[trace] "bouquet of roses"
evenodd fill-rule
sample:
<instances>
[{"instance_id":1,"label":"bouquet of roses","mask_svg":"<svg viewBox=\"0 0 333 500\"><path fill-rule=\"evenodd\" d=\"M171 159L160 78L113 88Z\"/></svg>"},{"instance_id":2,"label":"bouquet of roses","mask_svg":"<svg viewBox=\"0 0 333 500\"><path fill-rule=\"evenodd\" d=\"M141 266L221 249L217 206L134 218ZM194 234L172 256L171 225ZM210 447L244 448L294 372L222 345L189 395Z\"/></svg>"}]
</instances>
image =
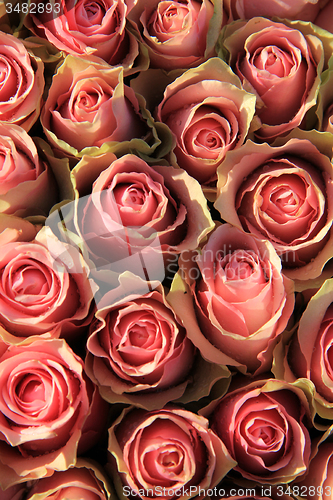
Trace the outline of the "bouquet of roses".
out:
<instances>
[{"instance_id":1,"label":"bouquet of roses","mask_svg":"<svg viewBox=\"0 0 333 500\"><path fill-rule=\"evenodd\" d=\"M0 0L0 500L94 500L224 498L256 500L333 499L333 0L39 0Z\"/></svg>"}]
</instances>

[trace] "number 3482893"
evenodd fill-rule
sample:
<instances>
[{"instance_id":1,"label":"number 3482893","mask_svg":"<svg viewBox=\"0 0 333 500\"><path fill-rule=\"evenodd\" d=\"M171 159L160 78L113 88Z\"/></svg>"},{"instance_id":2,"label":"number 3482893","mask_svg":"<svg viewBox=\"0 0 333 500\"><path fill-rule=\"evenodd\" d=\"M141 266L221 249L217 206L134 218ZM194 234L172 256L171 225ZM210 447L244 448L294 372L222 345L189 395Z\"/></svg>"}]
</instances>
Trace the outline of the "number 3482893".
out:
<instances>
[{"instance_id":1,"label":"number 3482893","mask_svg":"<svg viewBox=\"0 0 333 500\"><path fill-rule=\"evenodd\" d=\"M52 2L44 3L33 3L35 2L27 3L19 2L14 5L11 3L6 3L5 5L7 14L15 13L32 14L41 14L45 13L49 14L53 12L55 14L60 14L60 3L50 3Z\"/></svg>"}]
</instances>

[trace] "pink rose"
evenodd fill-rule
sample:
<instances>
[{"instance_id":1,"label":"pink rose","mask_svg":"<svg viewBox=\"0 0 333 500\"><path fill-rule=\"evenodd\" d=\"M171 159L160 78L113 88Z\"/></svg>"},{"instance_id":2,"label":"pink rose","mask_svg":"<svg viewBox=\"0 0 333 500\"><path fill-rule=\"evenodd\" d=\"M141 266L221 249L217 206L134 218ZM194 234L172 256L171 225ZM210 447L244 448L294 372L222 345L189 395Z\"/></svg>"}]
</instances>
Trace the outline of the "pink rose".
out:
<instances>
[{"instance_id":1,"label":"pink rose","mask_svg":"<svg viewBox=\"0 0 333 500\"><path fill-rule=\"evenodd\" d=\"M253 2L253 0L224 0L224 9L229 13L229 22L238 19L249 19L258 16L288 18L286 19L309 21L313 22L316 17L323 2L323 0L289 0L282 2L279 0L268 0L265 2Z\"/></svg>"},{"instance_id":2,"label":"pink rose","mask_svg":"<svg viewBox=\"0 0 333 500\"><path fill-rule=\"evenodd\" d=\"M228 63L241 80L245 89L254 93L257 97L257 113L262 123L262 127L256 133L261 139L268 140L285 133L300 125L307 111L316 104L316 98L320 83L320 75L323 68L323 44L313 28L311 34L306 31L302 34L303 25L293 23L292 27L263 18L254 18L247 22L239 21L228 25L221 41L221 51L224 45L230 54Z\"/></svg>"},{"instance_id":3,"label":"pink rose","mask_svg":"<svg viewBox=\"0 0 333 500\"><path fill-rule=\"evenodd\" d=\"M212 362L246 368L250 372L264 372L270 368L273 355L273 349L285 328L294 308L293 283L281 274L281 263L272 246L267 242L255 238L228 224L222 224L211 234L207 243L199 252L183 254L180 259L180 266L185 275L186 287L177 276L168 299L188 330L189 337L205 358Z\"/></svg>"},{"instance_id":4,"label":"pink rose","mask_svg":"<svg viewBox=\"0 0 333 500\"><path fill-rule=\"evenodd\" d=\"M325 264L332 256L332 244L331 229L333 217L332 204L333 198L333 171L330 159L326 154L331 155L330 138L325 144L320 133L312 132L298 135L303 139L280 140L280 146L271 147L267 144L254 144L250 141L236 151L231 152L218 170L218 197L215 205L224 220L271 242L282 260L285 272L291 278L301 280L311 279L319 276Z\"/></svg>"},{"instance_id":5,"label":"pink rose","mask_svg":"<svg viewBox=\"0 0 333 500\"><path fill-rule=\"evenodd\" d=\"M27 132L38 118L40 111L42 96L44 89L43 64L41 60L28 52L22 42L15 37L9 34L0 32L0 120L22 126Z\"/></svg>"},{"instance_id":6,"label":"pink rose","mask_svg":"<svg viewBox=\"0 0 333 500\"><path fill-rule=\"evenodd\" d=\"M197 498L202 498L205 493L205 489L214 488L219 482L234 465L222 442L208 426L208 420L191 412L181 409L166 409L148 412L136 408L125 410L109 431L109 451L113 456L113 473L119 479L114 481L116 486L121 477L122 488L119 484L119 490L130 494L131 492L141 498L169 498L175 496L181 499L201 495Z\"/></svg>"},{"instance_id":7,"label":"pink rose","mask_svg":"<svg viewBox=\"0 0 333 500\"><path fill-rule=\"evenodd\" d=\"M333 342L333 279L328 279L319 290L309 301L306 308L301 317L297 331L286 349L286 353L276 354L276 369L278 374L285 379L292 382L298 378L307 379L308 383L304 388L314 399L314 409L323 418L331 419L333 414L333 363L331 357L331 349Z\"/></svg>"},{"instance_id":8,"label":"pink rose","mask_svg":"<svg viewBox=\"0 0 333 500\"><path fill-rule=\"evenodd\" d=\"M76 356L62 339L26 341L18 345L9 345L2 342L0 346L0 463L0 483L3 488L28 480L52 475L55 470L64 470L75 464L77 445L81 435L81 430L89 410L89 400L83 375L83 364L80 358Z\"/></svg>"},{"instance_id":9,"label":"pink rose","mask_svg":"<svg viewBox=\"0 0 333 500\"><path fill-rule=\"evenodd\" d=\"M156 290L145 296L104 308L96 313L97 321L91 326L91 334L87 343L87 350L86 367L87 373L99 386L102 396L111 403L119 401L136 403L144 406L148 405L149 409L163 407L168 401L173 400L182 395L189 380L188 375L194 360L194 346L187 337L185 329L180 325L174 313L166 301L162 292Z\"/></svg>"},{"instance_id":10,"label":"pink rose","mask_svg":"<svg viewBox=\"0 0 333 500\"><path fill-rule=\"evenodd\" d=\"M90 500L108 500L110 498L109 482L104 472L96 465L83 459L78 459L76 465L65 471L55 472L51 477L43 478L35 482L32 486L26 500L57 500L79 499Z\"/></svg>"},{"instance_id":11,"label":"pink rose","mask_svg":"<svg viewBox=\"0 0 333 500\"><path fill-rule=\"evenodd\" d=\"M128 270L137 275L145 268L145 273L140 275L143 280L164 278L164 268L163 255L168 262L169 256L187 249L195 249L199 241L214 227L207 206L207 202L197 181L182 170L160 165L149 166L146 162L134 155L126 155L116 160L113 154L106 154L98 158L84 157L72 171L77 193L77 199L75 205L75 229L82 241L81 248L85 247L93 264L97 269L108 265L117 275ZM63 206L61 211L65 212L67 206Z\"/></svg>"},{"instance_id":12,"label":"pink rose","mask_svg":"<svg viewBox=\"0 0 333 500\"><path fill-rule=\"evenodd\" d=\"M305 497L315 500L328 500L332 498L333 486L333 447L332 442L323 442L319 447L316 455L312 458L306 476L302 481L297 483L294 488L298 487L299 494Z\"/></svg>"},{"instance_id":13,"label":"pink rose","mask_svg":"<svg viewBox=\"0 0 333 500\"><path fill-rule=\"evenodd\" d=\"M68 55L53 78L49 93L41 115L41 122L48 140L52 146L74 156L81 156L92 147L99 148L106 143L114 143L126 141L146 135L148 128L141 115L138 101L132 89L123 84L123 69L95 64Z\"/></svg>"},{"instance_id":14,"label":"pink rose","mask_svg":"<svg viewBox=\"0 0 333 500\"><path fill-rule=\"evenodd\" d=\"M41 7L34 9L30 6L30 13L25 19L26 26L34 32L38 37L46 39L60 51L73 55L96 59L96 57L103 59L109 64L113 66L121 64L126 68L131 68L139 53L138 44L135 38L126 28L126 18L135 1L113 0L92 1L86 0L59 0L45 4Z\"/></svg>"},{"instance_id":15,"label":"pink rose","mask_svg":"<svg viewBox=\"0 0 333 500\"><path fill-rule=\"evenodd\" d=\"M85 329L91 320L93 291L93 287L88 278L89 269L76 249L68 245L60 246L67 249L67 264L58 259L56 251L60 243L50 232L42 230L37 236L35 241L8 243L1 246L0 263L0 319L2 327L2 336L12 342L17 343L23 337L34 335L41 335L48 337L70 336ZM53 248L54 254L49 250ZM76 272L71 272L72 267Z\"/></svg>"},{"instance_id":16,"label":"pink rose","mask_svg":"<svg viewBox=\"0 0 333 500\"><path fill-rule=\"evenodd\" d=\"M222 12L218 9L214 9L214 3L210 0L186 0L182 2L167 0L138 0L128 17L135 23L144 43L148 49L151 67L169 70L196 66L215 54L214 46L222 25Z\"/></svg>"},{"instance_id":17,"label":"pink rose","mask_svg":"<svg viewBox=\"0 0 333 500\"><path fill-rule=\"evenodd\" d=\"M42 161L38 152L35 144L23 128L15 125L0 123L0 211L3 213L12 214L17 216L24 217L35 215L47 215L51 207L58 201L57 192L57 185L49 166L46 162Z\"/></svg>"},{"instance_id":18,"label":"pink rose","mask_svg":"<svg viewBox=\"0 0 333 500\"><path fill-rule=\"evenodd\" d=\"M227 152L240 146L244 141L255 111L255 95L246 93L242 88L238 79L224 62L217 58L213 58L197 68L189 70L166 87L163 99L157 109L157 119L167 124L175 136L176 144L174 151L178 165L201 183L208 184L216 180L216 168L224 159Z\"/></svg>"},{"instance_id":19,"label":"pink rose","mask_svg":"<svg viewBox=\"0 0 333 500\"><path fill-rule=\"evenodd\" d=\"M272 484L287 483L304 474L309 463L311 442L309 432L304 422L309 415L307 400L303 392L292 384L288 384L275 379L252 382L246 387L231 391L222 399L212 415L212 428L224 442L232 458L238 462L234 470L240 473L241 477L265 484Z\"/></svg>"}]
</instances>

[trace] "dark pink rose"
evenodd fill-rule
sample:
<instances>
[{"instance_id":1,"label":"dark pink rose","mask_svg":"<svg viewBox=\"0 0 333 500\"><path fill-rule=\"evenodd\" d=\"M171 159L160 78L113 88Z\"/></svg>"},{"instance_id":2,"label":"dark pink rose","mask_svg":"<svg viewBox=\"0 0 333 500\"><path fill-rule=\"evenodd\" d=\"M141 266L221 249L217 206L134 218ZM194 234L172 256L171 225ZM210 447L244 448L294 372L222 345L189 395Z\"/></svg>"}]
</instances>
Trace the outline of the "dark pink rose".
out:
<instances>
[{"instance_id":1,"label":"dark pink rose","mask_svg":"<svg viewBox=\"0 0 333 500\"><path fill-rule=\"evenodd\" d=\"M179 283L180 275L176 278L168 298L171 304L187 328L189 337L201 352L204 358L216 363L237 366L250 372L264 372L271 367L274 347L285 329L294 307L293 283L281 274L281 261L269 243L253 237L228 224L221 224L210 236L207 243L196 253L181 254L180 263L187 285L184 289Z\"/></svg>"},{"instance_id":2,"label":"dark pink rose","mask_svg":"<svg viewBox=\"0 0 333 500\"><path fill-rule=\"evenodd\" d=\"M40 479L33 484L27 497L27 500L63 500L77 500L81 499L88 500L109 500L110 491L109 482L105 473L98 465L83 459L79 459L75 466L68 469L66 471L56 472L50 477Z\"/></svg>"},{"instance_id":3,"label":"dark pink rose","mask_svg":"<svg viewBox=\"0 0 333 500\"><path fill-rule=\"evenodd\" d=\"M148 49L151 67L169 70L196 66L211 56L215 55L214 46L222 25L222 13L219 8L215 10L213 2L209 0L186 0L181 2L168 0L138 0L128 17L135 23L143 41Z\"/></svg>"},{"instance_id":4,"label":"dark pink rose","mask_svg":"<svg viewBox=\"0 0 333 500\"><path fill-rule=\"evenodd\" d=\"M139 104L134 92L131 88L123 84L123 68L114 68L107 65L101 65L70 56L68 55L55 74L41 116L41 121L46 135L51 145L69 155L78 156L91 152L91 147L100 148L105 143L114 143L126 141L146 135L147 131L147 126L140 114Z\"/></svg>"},{"instance_id":5,"label":"dark pink rose","mask_svg":"<svg viewBox=\"0 0 333 500\"><path fill-rule=\"evenodd\" d=\"M77 445L81 435L81 430L89 411L89 399L83 375L83 364L81 359L73 353L63 339L39 339L34 341L25 341L18 345L5 344L2 340L0 347L0 463L0 483L3 488L29 480L52 475L55 470L64 470L75 464Z\"/></svg>"},{"instance_id":6,"label":"dark pink rose","mask_svg":"<svg viewBox=\"0 0 333 500\"><path fill-rule=\"evenodd\" d=\"M302 32L304 26L300 23L289 26L263 18L256 17L248 21L238 21L227 26L221 41L221 47L226 47L230 54L228 61L231 67L240 78L245 89L257 95L257 113L263 125L255 134L264 140L272 139L293 129L301 124L307 111L316 104L317 93L320 85L320 77L323 67L323 44L313 27L311 34L306 31Z\"/></svg>"},{"instance_id":7,"label":"dark pink rose","mask_svg":"<svg viewBox=\"0 0 333 500\"><path fill-rule=\"evenodd\" d=\"M2 336L12 342L18 342L23 337L34 335L41 335L48 337L70 336L86 327L91 321L93 290L88 277L89 269L76 249L66 245L67 253L67 265L57 258L57 249L60 243L51 232L42 230L33 242L10 242L1 246L0 261L0 319L2 327ZM71 265L75 271L71 273Z\"/></svg>"},{"instance_id":8,"label":"dark pink rose","mask_svg":"<svg viewBox=\"0 0 333 500\"><path fill-rule=\"evenodd\" d=\"M274 379L252 382L247 386L230 392L222 399L212 415L212 427L224 442L233 459L237 461L237 466L233 469L240 473L242 477L264 484L271 484L288 483L305 472L309 463L311 442L309 432L306 426L306 419L309 415L308 403L304 393L299 389L290 384Z\"/></svg>"},{"instance_id":9,"label":"dark pink rose","mask_svg":"<svg viewBox=\"0 0 333 500\"><path fill-rule=\"evenodd\" d=\"M58 200L56 183L49 165L41 159L35 144L25 130L21 127L15 125L0 123L0 211L3 213L24 217L35 215L47 215L50 209Z\"/></svg>"},{"instance_id":10,"label":"dark pink rose","mask_svg":"<svg viewBox=\"0 0 333 500\"><path fill-rule=\"evenodd\" d=\"M39 3L35 9L30 6L30 13L25 19L25 23L38 37L46 39L60 51L73 55L96 59L96 57L103 59L109 64L113 66L121 64L126 68L131 68L139 53L138 44L134 37L126 28L126 18L134 3L130 0L104 0L100 1L80 0L60 0L52 2Z\"/></svg>"},{"instance_id":11,"label":"dark pink rose","mask_svg":"<svg viewBox=\"0 0 333 500\"><path fill-rule=\"evenodd\" d=\"M245 141L255 110L255 96L246 92L241 88L240 81L223 61L217 58L212 58L200 66L189 70L166 87L163 99L157 108L157 119L167 124L176 138L176 146L174 151L178 165L204 185L216 180L216 170L218 165L222 163L227 152L240 146Z\"/></svg>"},{"instance_id":12,"label":"dark pink rose","mask_svg":"<svg viewBox=\"0 0 333 500\"><path fill-rule=\"evenodd\" d=\"M0 120L13 124L21 125L27 132L36 121L39 115L44 88L43 65L42 61L29 53L21 41L17 38L9 34L0 32Z\"/></svg>"},{"instance_id":13,"label":"dark pink rose","mask_svg":"<svg viewBox=\"0 0 333 500\"><path fill-rule=\"evenodd\" d=\"M86 360L86 369L89 376L99 385L102 396L110 402L128 401L150 407L164 406L168 401L176 399L183 393L188 382L188 375L193 363L195 350L193 345L187 337L185 330L178 321L173 311L167 303L161 290L156 290L144 296L104 308L96 313L97 321L92 324L90 336L87 343L88 354Z\"/></svg>"},{"instance_id":14,"label":"dark pink rose","mask_svg":"<svg viewBox=\"0 0 333 500\"><path fill-rule=\"evenodd\" d=\"M181 499L197 496L202 497L205 489L214 488L234 464L226 450L224 444L208 426L208 420L189 411L181 409L166 409L149 412L133 408L124 412L109 430L109 451L115 459L113 473L118 479L115 484L119 483L119 475L123 487L119 486L120 491L136 495L140 498L169 498L175 496Z\"/></svg>"},{"instance_id":15,"label":"dark pink rose","mask_svg":"<svg viewBox=\"0 0 333 500\"><path fill-rule=\"evenodd\" d=\"M330 158L326 154L331 154L329 139L326 147L321 140L321 134L313 132L298 135L303 139L280 140L280 146L272 147L267 144L255 144L250 141L236 151L231 152L218 170L218 187L219 195L215 204L224 220L271 242L282 260L285 273L293 279L305 280L319 276L326 262L330 259L332 254L331 229L333 217L332 205L333 187L333 172Z\"/></svg>"}]
</instances>

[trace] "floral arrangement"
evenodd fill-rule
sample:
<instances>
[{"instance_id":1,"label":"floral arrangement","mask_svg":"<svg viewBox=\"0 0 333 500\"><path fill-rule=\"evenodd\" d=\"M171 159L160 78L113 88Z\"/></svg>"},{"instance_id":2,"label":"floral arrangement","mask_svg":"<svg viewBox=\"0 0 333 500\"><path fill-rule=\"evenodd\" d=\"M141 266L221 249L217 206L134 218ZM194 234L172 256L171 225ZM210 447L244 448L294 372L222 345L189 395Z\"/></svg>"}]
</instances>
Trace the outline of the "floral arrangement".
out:
<instances>
[{"instance_id":1,"label":"floral arrangement","mask_svg":"<svg viewBox=\"0 0 333 500\"><path fill-rule=\"evenodd\" d=\"M333 2L329 0L179 0L1 0L0 5L0 500L90 500L161 499L324 500L333 498Z\"/></svg>"}]
</instances>

